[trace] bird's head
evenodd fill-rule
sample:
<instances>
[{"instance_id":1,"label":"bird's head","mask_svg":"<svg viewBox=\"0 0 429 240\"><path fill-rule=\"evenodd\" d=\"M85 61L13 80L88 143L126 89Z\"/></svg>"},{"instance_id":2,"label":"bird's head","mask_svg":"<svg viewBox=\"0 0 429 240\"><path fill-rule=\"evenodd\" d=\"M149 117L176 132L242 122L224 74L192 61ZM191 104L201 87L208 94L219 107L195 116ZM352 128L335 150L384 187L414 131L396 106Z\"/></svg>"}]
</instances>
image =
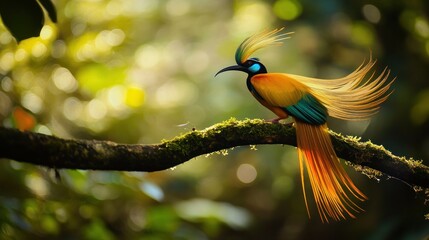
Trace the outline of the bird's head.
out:
<instances>
[{"instance_id":1,"label":"bird's head","mask_svg":"<svg viewBox=\"0 0 429 240\"><path fill-rule=\"evenodd\" d=\"M241 71L247 73L251 76L262 73L267 73L267 71L264 65L256 58L251 58L249 59L248 59L244 62L237 65L230 66L223 69L216 73L216 76L221 73L227 71L233 71L233 70L237 71Z\"/></svg>"},{"instance_id":2,"label":"bird's head","mask_svg":"<svg viewBox=\"0 0 429 240\"><path fill-rule=\"evenodd\" d=\"M284 29L282 28L271 31L264 31L260 33L254 35L244 40L237 49L235 54L235 58L237 65L227 67L219 71L215 76L223 72L235 70L236 71L241 71L249 74L249 76L253 76L257 74L267 73L266 67L260 62L258 58L250 58L251 54L257 50L267 46L274 45L280 45L282 40L289 38L288 36L291 32L287 33L277 34Z\"/></svg>"}]
</instances>

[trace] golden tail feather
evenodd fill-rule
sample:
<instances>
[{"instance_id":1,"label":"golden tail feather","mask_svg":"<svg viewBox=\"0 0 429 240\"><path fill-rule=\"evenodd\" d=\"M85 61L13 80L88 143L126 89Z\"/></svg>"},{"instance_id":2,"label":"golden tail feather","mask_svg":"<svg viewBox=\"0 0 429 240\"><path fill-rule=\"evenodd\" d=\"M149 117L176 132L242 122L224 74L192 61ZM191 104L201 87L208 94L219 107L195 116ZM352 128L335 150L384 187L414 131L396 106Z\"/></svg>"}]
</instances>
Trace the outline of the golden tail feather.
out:
<instances>
[{"instance_id":1,"label":"golden tail feather","mask_svg":"<svg viewBox=\"0 0 429 240\"><path fill-rule=\"evenodd\" d=\"M353 212L363 211L360 207L355 204L350 197L351 195L362 202L367 198L353 183L341 165L334 151L326 123L322 125L313 125L305 123L296 120L298 154L299 158L302 184L305 202L309 217L310 215L305 189L304 178L304 168L306 168L317 208L322 222L329 222L329 218L336 220L346 219L347 214L350 218L355 218Z\"/></svg>"}]
</instances>

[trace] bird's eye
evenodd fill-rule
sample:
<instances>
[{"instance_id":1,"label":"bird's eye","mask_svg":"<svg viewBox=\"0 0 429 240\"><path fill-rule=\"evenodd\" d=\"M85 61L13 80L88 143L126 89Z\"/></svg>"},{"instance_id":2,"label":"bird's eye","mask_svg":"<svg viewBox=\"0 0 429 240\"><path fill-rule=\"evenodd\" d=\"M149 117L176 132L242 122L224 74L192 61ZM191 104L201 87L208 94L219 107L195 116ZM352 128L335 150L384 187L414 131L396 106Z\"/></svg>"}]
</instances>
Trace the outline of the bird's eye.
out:
<instances>
[{"instance_id":1,"label":"bird's eye","mask_svg":"<svg viewBox=\"0 0 429 240\"><path fill-rule=\"evenodd\" d=\"M261 67L260 64L256 63L255 63L248 68L249 70L250 71L254 73L258 72L259 71Z\"/></svg>"}]
</instances>

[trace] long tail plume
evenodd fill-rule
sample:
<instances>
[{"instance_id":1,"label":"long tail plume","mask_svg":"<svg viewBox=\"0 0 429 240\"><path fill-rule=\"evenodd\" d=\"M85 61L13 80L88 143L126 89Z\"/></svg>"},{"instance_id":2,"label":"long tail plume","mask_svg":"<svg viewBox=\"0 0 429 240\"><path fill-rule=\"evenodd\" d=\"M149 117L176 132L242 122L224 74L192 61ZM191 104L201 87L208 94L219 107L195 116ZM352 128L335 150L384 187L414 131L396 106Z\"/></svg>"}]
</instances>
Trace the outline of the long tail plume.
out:
<instances>
[{"instance_id":1,"label":"long tail plume","mask_svg":"<svg viewBox=\"0 0 429 240\"><path fill-rule=\"evenodd\" d=\"M331 219L338 221L348 217L355 218L354 213L363 211L351 198L363 201L367 198L353 183L341 165L334 151L328 131L326 123L318 126L304 123L296 120L297 142L302 184L305 202L309 217L310 213L305 188L305 178L304 169L306 169L316 205L322 222L327 222Z\"/></svg>"}]
</instances>

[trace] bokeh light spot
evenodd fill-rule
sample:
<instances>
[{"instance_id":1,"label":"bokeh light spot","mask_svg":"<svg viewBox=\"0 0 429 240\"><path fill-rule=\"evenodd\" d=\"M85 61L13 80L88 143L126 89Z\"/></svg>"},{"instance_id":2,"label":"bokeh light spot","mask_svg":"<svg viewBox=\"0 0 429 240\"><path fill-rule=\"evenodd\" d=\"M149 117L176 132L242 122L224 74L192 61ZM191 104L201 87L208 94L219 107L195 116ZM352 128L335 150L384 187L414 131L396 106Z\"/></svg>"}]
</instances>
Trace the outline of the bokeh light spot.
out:
<instances>
[{"instance_id":1,"label":"bokeh light spot","mask_svg":"<svg viewBox=\"0 0 429 240\"><path fill-rule=\"evenodd\" d=\"M257 171L253 165L247 164L241 164L238 168L236 173L237 177L241 182L246 183L250 183L254 181L256 179L257 175Z\"/></svg>"},{"instance_id":2,"label":"bokeh light spot","mask_svg":"<svg viewBox=\"0 0 429 240\"><path fill-rule=\"evenodd\" d=\"M47 52L48 49L47 48L45 44L41 42L36 42L33 46L31 50L32 55L37 58L44 56Z\"/></svg>"},{"instance_id":3,"label":"bokeh light spot","mask_svg":"<svg viewBox=\"0 0 429 240\"><path fill-rule=\"evenodd\" d=\"M273 19L271 11L271 7L267 4L263 2L246 1L242 1L237 3L237 10L233 20L234 32L243 33L249 34L247 33L253 31L265 28Z\"/></svg>"},{"instance_id":4,"label":"bokeh light spot","mask_svg":"<svg viewBox=\"0 0 429 240\"><path fill-rule=\"evenodd\" d=\"M35 174L30 174L25 177L25 183L30 190L35 194L41 197L43 197L47 195L49 190L47 184L47 183L44 179L39 176Z\"/></svg>"},{"instance_id":5,"label":"bokeh light spot","mask_svg":"<svg viewBox=\"0 0 429 240\"><path fill-rule=\"evenodd\" d=\"M0 33L0 44L1 44L5 45L10 43L11 42L13 38L11 34L7 31L4 31Z\"/></svg>"},{"instance_id":6,"label":"bokeh light spot","mask_svg":"<svg viewBox=\"0 0 429 240\"><path fill-rule=\"evenodd\" d=\"M67 93L70 93L76 90L77 90L78 84L75 78L69 70L63 67L58 67L60 68L55 69L52 74L52 79L56 87L61 90Z\"/></svg>"},{"instance_id":7,"label":"bokeh light spot","mask_svg":"<svg viewBox=\"0 0 429 240\"><path fill-rule=\"evenodd\" d=\"M94 99L90 101L87 106L87 110L90 117L96 120L98 120L102 119L106 116L107 112L107 108L106 106L101 100L97 99Z\"/></svg>"},{"instance_id":8,"label":"bokeh light spot","mask_svg":"<svg viewBox=\"0 0 429 240\"><path fill-rule=\"evenodd\" d=\"M158 50L153 46L151 45L144 45L139 48L136 52L135 58L136 60L137 65L143 68L152 68L156 66L159 63L160 59L160 54Z\"/></svg>"},{"instance_id":9,"label":"bokeh light spot","mask_svg":"<svg viewBox=\"0 0 429 240\"><path fill-rule=\"evenodd\" d=\"M375 6L371 4L367 4L362 7L362 11L364 16L369 22L373 23L377 23L379 22L381 18L381 14L378 8Z\"/></svg>"},{"instance_id":10,"label":"bokeh light spot","mask_svg":"<svg viewBox=\"0 0 429 240\"><path fill-rule=\"evenodd\" d=\"M39 113L43 108L43 102L41 98L35 94L31 92L28 91L23 94L21 102L24 107L28 109L34 113Z\"/></svg>"},{"instance_id":11,"label":"bokeh light spot","mask_svg":"<svg viewBox=\"0 0 429 240\"><path fill-rule=\"evenodd\" d=\"M106 38L107 43L111 46L118 46L123 43L123 42L125 38L125 33L120 29L114 29L110 31L109 31L107 35L107 40Z\"/></svg>"},{"instance_id":12,"label":"bokeh light spot","mask_svg":"<svg viewBox=\"0 0 429 240\"><path fill-rule=\"evenodd\" d=\"M21 48L20 48L16 50L15 55L15 59L17 62L21 62L26 60L26 58L27 60L29 55L28 53L25 49Z\"/></svg>"},{"instance_id":13,"label":"bokeh light spot","mask_svg":"<svg viewBox=\"0 0 429 240\"><path fill-rule=\"evenodd\" d=\"M54 28L52 26L48 25L44 25L40 33L40 38L43 40L48 40L54 37Z\"/></svg>"},{"instance_id":14,"label":"bokeh light spot","mask_svg":"<svg viewBox=\"0 0 429 240\"><path fill-rule=\"evenodd\" d=\"M280 18L286 20L292 20L297 18L302 12L302 7L300 3L296 1L292 0L280 0L276 1L273 7L273 10L276 15Z\"/></svg>"},{"instance_id":15,"label":"bokeh light spot","mask_svg":"<svg viewBox=\"0 0 429 240\"><path fill-rule=\"evenodd\" d=\"M36 132L47 135L52 135L52 132L51 131L47 126L43 125L38 125L35 130Z\"/></svg>"},{"instance_id":16,"label":"bokeh light spot","mask_svg":"<svg viewBox=\"0 0 429 240\"><path fill-rule=\"evenodd\" d=\"M53 43L52 47L51 54L53 58L60 58L64 56L66 52L67 48L67 47L64 41L62 40L57 40Z\"/></svg>"},{"instance_id":17,"label":"bokeh light spot","mask_svg":"<svg viewBox=\"0 0 429 240\"><path fill-rule=\"evenodd\" d=\"M415 26L414 26L417 33L421 36L425 38L429 37L429 25L426 19L422 18L417 18L415 22Z\"/></svg>"},{"instance_id":18,"label":"bokeh light spot","mask_svg":"<svg viewBox=\"0 0 429 240\"><path fill-rule=\"evenodd\" d=\"M15 63L14 58L14 54L11 52L7 52L0 56L0 72L4 72L5 73L9 71L14 67Z\"/></svg>"},{"instance_id":19,"label":"bokeh light spot","mask_svg":"<svg viewBox=\"0 0 429 240\"><path fill-rule=\"evenodd\" d=\"M7 76L3 77L0 81L0 85L3 91L4 90L6 92L12 91L13 87L13 83L11 78Z\"/></svg>"},{"instance_id":20,"label":"bokeh light spot","mask_svg":"<svg viewBox=\"0 0 429 240\"><path fill-rule=\"evenodd\" d=\"M127 88L125 98L125 104L131 107L139 107L143 105L145 96L144 91L140 88L131 86Z\"/></svg>"},{"instance_id":21,"label":"bokeh light spot","mask_svg":"<svg viewBox=\"0 0 429 240\"><path fill-rule=\"evenodd\" d=\"M66 118L72 121L79 119L81 115L83 108L82 104L80 100L74 97L68 97L64 102L63 113Z\"/></svg>"},{"instance_id":22,"label":"bokeh light spot","mask_svg":"<svg viewBox=\"0 0 429 240\"><path fill-rule=\"evenodd\" d=\"M68 212L63 208L59 208L55 210L55 216L56 220L57 220L62 223L65 223L68 219Z\"/></svg>"},{"instance_id":23,"label":"bokeh light spot","mask_svg":"<svg viewBox=\"0 0 429 240\"><path fill-rule=\"evenodd\" d=\"M100 53L110 51L112 47L119 46L124 41L125 37L125 35L123 31L119 29L114 29L110 31L106 30L102 31L96 36L94 41L95 47Z\"/></svg>"},{"instance_id":24,"label":"bokeh light spot","mask_svg":"<svg viewBox=\"0 0 429 240\"><path fill-rule=\"evenodd\" d=\"M117 110L122 110L125 106L124 102L125 96L126 88L121 85L116 85L108 90L107 99L110 106Z\"/></svg>"},{"instance_id":25,"label":"bokeh light spot","mask_svg":"<svg viewBox=\"0 0 429 240\"><path fill-rule=\"evenodd\" d=\"M72 33L74 36L78 36L84 33L87 27L87 24L83 22L76 22L72 24Z\"/></svg>"}]
</instances>

